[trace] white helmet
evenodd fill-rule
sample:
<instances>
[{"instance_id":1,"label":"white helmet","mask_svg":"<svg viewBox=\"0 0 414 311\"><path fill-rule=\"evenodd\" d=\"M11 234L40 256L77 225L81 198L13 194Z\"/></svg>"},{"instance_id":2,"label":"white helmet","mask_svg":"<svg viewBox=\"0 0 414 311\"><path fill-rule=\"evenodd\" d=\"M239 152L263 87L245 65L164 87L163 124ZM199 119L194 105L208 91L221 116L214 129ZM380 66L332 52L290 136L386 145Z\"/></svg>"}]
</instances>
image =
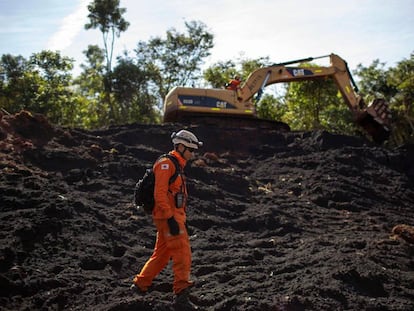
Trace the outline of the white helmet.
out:
<instances>
[{"instance_id":1,"label":"white helmet","mask_svg":"<svg viewBox=\"0 0 414 311\"><path fill-rule=\"evenodd\" d=\"M199 141L197 137L192 133L189 131L185 130L181 130L178 132L173 132L171 136L174 145L178 144L182 144L187 147L190 148L197 149L200 147L202 147L203 143Z\"/></svg>"}]
</instances>

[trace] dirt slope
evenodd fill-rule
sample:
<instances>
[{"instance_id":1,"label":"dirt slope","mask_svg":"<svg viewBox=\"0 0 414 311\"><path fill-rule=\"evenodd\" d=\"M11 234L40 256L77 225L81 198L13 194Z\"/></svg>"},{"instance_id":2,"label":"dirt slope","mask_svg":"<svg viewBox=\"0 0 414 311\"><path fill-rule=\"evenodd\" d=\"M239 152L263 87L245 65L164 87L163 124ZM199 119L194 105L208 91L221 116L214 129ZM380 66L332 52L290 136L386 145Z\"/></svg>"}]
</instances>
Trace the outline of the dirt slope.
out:
<instances>
[{"instance_id":1,"label":"dirt slope","mask_svg":"<svg viewBox=\"0 0 414 311\"><path fill-rule=\"evenodd\" d=\"M193 278L197 283L189 299L201 310L414 310L414 246L407 237L391 235L392 228L400 223L414 226L414 149L412 145L389 150L372 145L363 139L320 132L282 134L269 131L192 127L193 131L206 143L204 149L186 169L189 180L190 203L189 220L193 252ZM67 130L52 126L42 117L21 113L15 116L0 116L0 310L172 310L171 271L170 266L156 279L150 293L139 295L130 292L131 279L151 254L156 233L148 216L134 209L131 202L135 181L159 154L171 149L169 136L172 131L180 129L180 125L147 126L135 125L116 127L98 131Z\"/></svg>"}]
</instances>

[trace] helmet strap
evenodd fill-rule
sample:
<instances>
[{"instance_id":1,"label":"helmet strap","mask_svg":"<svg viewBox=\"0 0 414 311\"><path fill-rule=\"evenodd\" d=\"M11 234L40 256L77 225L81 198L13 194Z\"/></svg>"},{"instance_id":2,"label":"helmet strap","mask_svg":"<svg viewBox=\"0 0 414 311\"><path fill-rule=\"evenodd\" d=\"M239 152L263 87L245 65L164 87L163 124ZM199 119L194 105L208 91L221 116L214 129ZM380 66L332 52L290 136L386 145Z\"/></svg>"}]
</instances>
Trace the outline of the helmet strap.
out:
<instances>
[{"instance_id":1,"label":"helmet strap","mask_svg":"<svg viewBox=\"0 0 414 311\"><path fill-rule=\"evenodd\" d=\"M184 154L187 149L187 147L183 144L177 144L176 148L175 148L178 153L185 159ZM185 149L181 152L179 149L179 145L182 145L184 148Z\"/></svg>"}]
</instances>

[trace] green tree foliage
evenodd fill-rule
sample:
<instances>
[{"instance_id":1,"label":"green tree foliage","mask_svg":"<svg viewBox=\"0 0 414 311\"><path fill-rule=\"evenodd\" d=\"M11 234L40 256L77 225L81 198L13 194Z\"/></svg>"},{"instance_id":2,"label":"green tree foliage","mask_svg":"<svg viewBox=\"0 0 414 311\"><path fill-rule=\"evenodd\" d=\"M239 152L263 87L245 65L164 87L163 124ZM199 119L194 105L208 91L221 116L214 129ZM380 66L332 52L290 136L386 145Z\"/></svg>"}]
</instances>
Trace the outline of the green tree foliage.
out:
<instances>
[{"instance_id":1,"label":"green tree foliage","mask_svg":"<svg viewBox=\"0 0 414 311\"><path fill-rule=\"evenodd\" d=\"M60 124L65 124L66 115L71 114L74 109L76 104L72 101L72 92L69 88L71 84L71 76L70 72L73 68L73 60L66 57L62 57L59 52L43 51L42 52L31 55L30 62L33 67L33 78L41 82L38 89L36 102L38 106L37 112L43 113L49 117L51 121Z\"/></svg>"},{"instance_id":2,"label":"green tree foliage","mask_svg":"<svg viewBox=\"0 0 414 311\"><path fill-rule=\"evenodd\" d=\"M109 106L105 99L105 89L104 85L105 67L105 61L104 50L95 45L89 45L88 48L83 52L87 60L87 64L82 64L81 67L83 70L79 77L75 81L78 93L81 99L79 102L78 112L74 121L75 125L87 128L95 128L104 126L110 124L109 110Z\"/></svg>"},{"instance_id":3,"label":"green tree foliage","mask_svg":"<svg viewBox=\"0 0 414 311\"><path fill-rule=\"evenodd\" d=\"M114 94L118 107L119 118L125 123L137 122L144 123L155 123L160 122L160 112L154 109L157 105L157 98L153 92L151 92L151 82L156 78L153 71L147 72L133 62L132 58L127 57L122 58L118 58L118 64L115 68L113 73L114 83Z\"/></svg>"},{"instance_id":4,"label":"green tree foliage","mask_svg":"<svg viewBox=\"0 0 414 311\"><path fill-rule=\"evenodd\" d=\"M271 94L266 93L257 104L256 110L258 117L263 119L272 120L284 121L287 110L287 106L282 97L276 97Z\"/></svg>"},{"instance_id":5,"label":"green tree foliage","mask_svg":"<svg viewBox=\"0 0 414 311\"><path fill-rule=\"evenodd\" d=\"M391 101L394 120L394 133L393 138L398 145L408 141L414 143L414 53L412 53L409 59L405 59L397 64L397 67L389 69L389 77L388 81L391 87L397 90Z\"/></svg>"},{"instance_id":6,"label":"green tree foliage","mask_svg":"<svg viewBox=\"0 0 414 311\"><path fill-rule=\"evenodd\" d=\"M29 62L21 56L13 56L9 54L2 55L0 66L0 103L2 108L11 113L17 112L31 105L31 103L35 89L29 89L30 86L24 78L26 73L29 69Z\"/></svg>"},{"instance_id":7,"label":"green tree foliage","mask_svg":"<svg viewBox=\"0 0 414 311\"><path fill-rule=\"evenodd\" d=\"M112 92L112 61L115 38L120 36L120 33L126 31L130 24L121 16L126 12L126 8L119 8L120 2L119 0L95 0L90 4L88 5L89 15L88 14L89 23L85 24L85 29L94 29L98 28L102 33L103 37L106 65L106 71L103 78L105 93L105 101L109 108L109 116L112 123L119 123L120 120L116 120L116 108L111 100Z\"/></svg>"},{"instance_id":8,"label":"green tree foliage","mask_svg":"<svg viewBox=\"0 0 414 311\"><path fill-rule=\"evenodd\" d=\"M283 118L291 127L292 129L299 130L323 129L334 132L338 132L351 134L354 130L353 122L349 119L352 117L350 112L339 93L336 85L332 79L319 79L310 81L292 82L287 84L286 97L287 111Z\"/></svg>"},{"instance_id":9,"label":"green tree foliage","mask_svg":"<svg viewBox=\"0 0 414 311\"><path fill-rule=\"evenodd\" d=\"M355 72L361 79L360 84L360 92L367 95L368 101L376 97L383 97L389 102L392 116L392 130L390 140L390 145L399 145L405 142L414 142L414 83L414 53L412 53L409 59L405 59L399 62L395 68L386 69L385 64L380 62L379 60L375 60L370 66L366 67L358 65Z\"/></svg>"},{"instance_id":10,"label":"green tree foliage","mask_svg":"<svg viewBox=\"0 0 414 311\"><path fill-rule=\"evenodd\" d=\"M234 76L237 75L241 76L237 71L235 62L229 60L225 61L219 62L209 67L203 72L203 76L206 81L214 88L223 88L228 81Z\"/></svg>"},{"instance_id":11,"label":"green tree foliage","mask_svg":"<svg viewBox=\"0 0 414 311\"><path fill-rule=\"evenodd\" d=\"M0 103L1 107L11 113L15 113L23 109L46 115L53 122L59 124L64 124L70 120L70 116L76 108L76 100L74 100L73 92L70 87L72 82L70 72L73 67L73 60L66 57L62 57L59 52L45 51L33 54L28 61L20 56L14 57L10 55L3 55L1 61L2 79L1 77Z\"/></svg>"},{"instance_id":12,"label":"green tree foliage","mask_svg":"<svg viewBox=\"0 0 414 311\"><path fill-rule=\"evenodd\" d=\"M195 21L185 22L186 33L181 33L173 28L167 31L166 38L156 37L151 39L147 42L139 42L135 50L137 59L137 65L147 72L152 72L153 83L159 98L163 100L168 92L175 86L185 86L194 85L200 78L201 67L206 57L210 55L210 50L213 46L213 35L207 31L205 24Z\"/></svg>"},{"instance_id":13,"label":"green tree foliage","mask_svg":"<svg viewBox=\"0 0 414 311\"><path fill-rule=\"evenodd\" d=\"M255 70L263 66L269 65L269 61L268 57L265 57L256 59L252 59L241 57L236 60L232 60L220 61L214 64L209 67L203 72L203 76L205 80L214 88L222 88L230 80L236 75L240 76L242 81L245 81L250 74Z\"/></svg>"},{"instance_id":14,"label":"green tree foliage","mask_svg":"<svg viewBox=\"0 0 414 311\"><path fill-rule=\"evenodd\" d=\"M378 59L373 61L371 65L367 67L363 67L360 63L354 72L360 79L358 84L360 93L365 95L364 97L367 102L372 100L378 97L383 97L389 101L396 93L397 89L388 83L388 73L385 67L385 63L380 62Z\"/></svg>"},{"instance_id":15,"label":"green tree foliage","mask_svg":"<svg viewBox=\"0 0 414 311\"><path fill-rule=\"evenodd\" d=\"M129 23L121 16L126 12L126 8L120 8L120 0L95 0L88 5L89 15L88 14L89 22L85 25L85 29L94 29L99 28L103 36L107 72L111 72L111 68L115 38L115 37L119 37L121 32L125 32L129 26Z\"/></svg>"}]
</instances>

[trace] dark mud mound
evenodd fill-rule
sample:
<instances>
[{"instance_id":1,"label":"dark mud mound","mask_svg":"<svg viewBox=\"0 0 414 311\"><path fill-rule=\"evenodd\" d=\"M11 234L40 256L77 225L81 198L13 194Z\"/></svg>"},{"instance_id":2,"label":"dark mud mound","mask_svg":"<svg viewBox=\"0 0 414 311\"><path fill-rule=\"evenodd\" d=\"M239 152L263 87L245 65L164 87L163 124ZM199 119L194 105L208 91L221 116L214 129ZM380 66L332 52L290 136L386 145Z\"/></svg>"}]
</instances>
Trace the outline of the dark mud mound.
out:
<instances>
[{"instance_id":1,"label":"dark mud mound","mask_svg":"<svg viewBox=\"0 0 414 311\"><path fill-rule=\"evenodd\" d=\"M190 128L206 143L204 149L188 167L190 200L189 221L193 251L193 278L196 283L189 300L201 310L414 310L414 246L400 228L411 228L414 224L414 147L406 146L390 150L375 146L359 138L329 134L325 132L293 133L279 133L263 130L218 129L201 127ZM93 131L63 129L51 126L43 117L22 113L15 116L0 116L0 227L0 310L172 310L171 269L165 269L145 296L129 292L130 281L151 254L155 236L154 229L148 216L134 209L131 203L133 187L136 180L159 154L171 149L169 134L181 126L172 124L160 126L132 125Z\"/></svg>"}]
</instances>

